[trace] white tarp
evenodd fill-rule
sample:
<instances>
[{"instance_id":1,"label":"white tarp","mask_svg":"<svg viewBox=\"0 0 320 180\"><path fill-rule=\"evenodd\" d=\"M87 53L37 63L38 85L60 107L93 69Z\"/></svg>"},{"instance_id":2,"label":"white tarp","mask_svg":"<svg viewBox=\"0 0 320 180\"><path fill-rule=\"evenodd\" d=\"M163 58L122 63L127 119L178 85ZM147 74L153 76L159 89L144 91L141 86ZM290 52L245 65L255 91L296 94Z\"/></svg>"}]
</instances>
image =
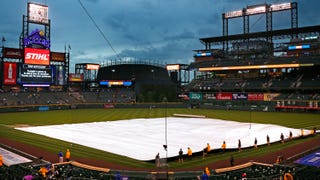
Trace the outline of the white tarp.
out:
<instances>
[{"instance_id":1,"label":"white tarp","mask_svg":"<svg viewBox=\"0 0 320 180\"><path fill-rule=\"evenodd\" d=\"M16 128L20 130L35 133L70 142L70 149L72 150L72 143L78 144L129 157L140 160L149 160L154 159L156 154L159 152L161 158L166 156L166 152L163 147L165 143L165 122L167 119L167 129L168 157L177 156L180 148L182 148L185 155L188 146L195 152L202 151L206 144L210 143L212 149L216 149L221 148L222 142L226 140L227 148L238 148L238 139L240 139L243 148L253 146L256 137L259 145L266 144L266 136L269 135L271 142L280 141L280 135L282 132L287 139L291 130L293 137L297 137L301 135L301 130L275 125L267 124L245 123L215 119L203 118L186 118L168 117L166 118L144 119L138 119L115 121L57 125ZM304 130L304 135L310 134L310 130Z\"/></svg>"},{"instance_id":2,"label":"white tarp","mask_svg":"<svg viewBox=\"0 0 320 180\"><path fill-rule=\"evenodd\" d=\"M7 166L11 166L12 165L24 163L31 162L32 160L26 158L14 153L2 148L0 148L0 154L1 154L3 159L3 163Z\"/></svg>"}]
</instances>

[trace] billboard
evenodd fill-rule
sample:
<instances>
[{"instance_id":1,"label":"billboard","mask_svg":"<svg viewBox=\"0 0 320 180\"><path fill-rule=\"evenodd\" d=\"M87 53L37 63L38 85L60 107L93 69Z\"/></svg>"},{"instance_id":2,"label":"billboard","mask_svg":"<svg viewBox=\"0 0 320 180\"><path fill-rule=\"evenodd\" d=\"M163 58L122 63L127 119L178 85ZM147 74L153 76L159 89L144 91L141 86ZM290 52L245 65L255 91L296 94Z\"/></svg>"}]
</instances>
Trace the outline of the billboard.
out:
<instances>
[{"instance_id":1,"label":"billboard","mask_svg":"<svg viewBox=\"0 0 320 180\"><path fill-rule=\"evenodd\" d=\"M51 66L52 72L52 78L55 85L63 85L65 84L65 80L64 76L65 78L64 72L65 74L65 70L64 66L60 65L55 65L57 66Z\"/></svg>"},{"instance_id":2,"label":"billboard","mask_svg":"<svg viewBox=\"0 0 320 180\"><path fill-rule=\"evenodd\" d=\"M69 81L72 82L83 82L84 80L84 76L85 75L81 74L70 73L69 76Z\"/></svg>"},{"instance_id":3,"label":"billboard","mask_svg":"<svg viewBox=\"0 0 320 180\"><path fill-rule=\"evenodd\" d=\"M232 97L232 93L217 93L216 96L217 99L220 100L232 100L233 96Z\"/></svg>"},{"instance_id":4,"label":"billboard","mask_svg":"<svg viewBox=\"0 0 320 180\"><path fill-rule=\"evenodd\" d=\"M86 64L86 69L89 70L98 70L100 67L100 65L98 64Z\"/></svg>"},{"instance_id":5,"label":"billboard","mask_svg":"<svg viewBox=\"0 0 320 180\"><path fill-rule=\"evenodd\" d=\"M248 98L248 94L246 93L233 93L232 95L232 99L235 100L247 100Z\"/></svg>"},{"instance_id":6,"label":"billboard","mask_svg":"<svg viewBox=\"0 0 320 180\"><path fill-rule=\"evenodd\" d=\"M53 52L50 53L51 61L55 61L64 62L66 61L66 57L65 53Z\"/></svg>"},{"instance_id":7,"label":"billboard","mask_svg":"<svg viewBox=\"0 0 320 180\"><path fill-rule=\"evenodd\" d=\"M49 24L48 11L48 6L39 4L32 3L28 3L28 8L27 12L28 16L28 22L39 24Z\"/></svg>"},{"instance_id":8,"label":"billboard","mask_svg":"<svg viewBox=\"0 0 320 180\"><path fill-rule=\"evenodd\" d=\"M47 65L51 64L50 63L50 51L46 49L41 49L29 48L25 48L24 51L24 63L27 64Z\"/></svg>"},{"instance_id":9,"label":"billboard","mask_svg":"<svg viewBox=\"0 0 320 180\"><path fill-rule=\"evenodd\" d=\"M130 86L132 85L132 81L126 81L122 80L124 81L100 81L100 85L111 86Z\"/></svg>"},{"instance_id":10,"label":"billboard","mask_svg":"<svg viewBox=\"0 0 320 180\"><path fill-rule=\"evenodd\" d=\"M205 94L204 95L204 99L209 100L216 100L217 98L216 99L216 94L214 93L207 93Z\"/></svg>"},{"instance_id":11,"label":"billboard","mask_svg":"<svg viewBox=\"0 0 320 180\"><path fill-rule=\"evenodd\" d=\"M251 101L264 101L264 93L248 93L248 100Z\"/></svg>"},{"instance_id":12,"label":"billboard","mask_svg":"<svg viewBox=\"0 0 320 180\"><path fill-rule=\"evenodd\" d=\"M202 100L203 98L202 93L190 92L189 95L189 99L192 100Z\"/></svg>"},{"instance_id":13,"label":"billboard","mask_svg":"<svg viewBox=\"0 0 320 180\"><path fill-rule=\"evenodd\" d=\"M39 65L35 65L23 64L20 66L19 73L20 83L25 84L23 83L34 84L39 84L43 83L48 84L52 83L52 70L50 66Z\"/></svg>"},{"instance_id":14,"label":"billboard","mask_svg":"<svg viewBox=\"0 0 320 180\"><path fill-rule=\"evenodd\" d=\"M171 65L166 65L166 69L169 71L174 70L180 70L180 65L178 64L169 64Z\"/></svg>"},{"instance_id":15,"label":"billboard","mask_svg":"<svg viewBox=\"0 0 320 180\"><path fill-rule=\"evenodd\" d=\"M23 51L22 49L10 48L4 47L3 50L3 57L6 58L22 59L23 57Z\"/></svg>"},{"instance_id":16,"label":"billboard","mask_svg":"<svg viewBox=\"0 0 320 180\"><path fill-rule=\"evenodd\" d=\"M17 64L15 63L8 62L4 62L4 70L3 68L4 74L4 84L7 85L13 85L17 83Z\"/></svg>"}]
</instances>

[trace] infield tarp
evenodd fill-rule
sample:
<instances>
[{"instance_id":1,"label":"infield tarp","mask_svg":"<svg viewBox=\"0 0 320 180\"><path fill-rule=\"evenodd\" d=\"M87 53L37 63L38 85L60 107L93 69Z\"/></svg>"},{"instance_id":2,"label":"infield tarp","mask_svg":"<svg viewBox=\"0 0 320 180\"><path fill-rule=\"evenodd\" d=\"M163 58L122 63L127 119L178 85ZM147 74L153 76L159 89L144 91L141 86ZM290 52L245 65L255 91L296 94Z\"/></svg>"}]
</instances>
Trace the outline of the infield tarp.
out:
<instances>
[{"instance_id":1,"label":"infield tarp","mask_svg":"<svg viewBox=\"0 0 320 180\"><path fill-rule=\"evenodd\" d=\"M140 160L153 160L158 152L160 153L160 158L166 157L166 152L163 147L165 143L165 119L167 120L168 157L177 156L181 147L186 155L188 146L195 152L201 152L208 142L213 150L221 148L222 142L226 140L227 148L238 148L238 139L240 139L243 148L253 146L255 137L258 141L258 145L266 144L266 136L269 135L271 142L280 141L280 134L283 133L285 138L288 138L290 130L295 138L301 136L301 130L269 124L243 123L216 119L202 118L189 118L167 117L169 118L139 119L115 121L57 125L31 127L15 128L20 130L35 133L70 142L70 148L72 151L72 144L74 143L129 157ZM310 130L304 130L304 135L310 134Z\"/></svg>"},{"instance_id":2,"label":"infield tarp","mask_svg":"<svg viewBox=\"0 0 320 180\"><path fill-rule=\"evenodd\" d=\"M2 155L3 159L3 163L7 166L9 166L19 164L30 162L33 160L31 160L26 158L12 152L2 148L0 148L0 154Z\"/></svg>"}]
</instances>

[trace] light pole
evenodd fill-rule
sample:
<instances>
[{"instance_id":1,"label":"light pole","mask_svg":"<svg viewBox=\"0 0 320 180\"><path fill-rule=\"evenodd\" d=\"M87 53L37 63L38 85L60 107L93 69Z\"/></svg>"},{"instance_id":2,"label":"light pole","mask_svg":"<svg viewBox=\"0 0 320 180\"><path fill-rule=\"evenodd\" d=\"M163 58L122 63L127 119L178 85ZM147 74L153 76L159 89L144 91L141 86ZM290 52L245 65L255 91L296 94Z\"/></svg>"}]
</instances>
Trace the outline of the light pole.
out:
<instances>
[{"instance_id":1,"label":"light pole","mask_svg":"<svg viewBox=\"0 0 320 180\"><path fill-rule=\"evenodd\" d=\"M250 124L249 129L251 129L252 119L252 113L253 107L250 107Z\"/></svg>"},{"instance_id":2,"label":"light pole","mask_svg":"<svg viewBox=\"0 0 320 180\"><path fill-rule=\"evenodd\" d=\"M165 104L165 145L163 145L164 148L166 152L166 179L168 179L168 142L167 137L168 139L167 133L168 135L167 127L168 129L167 124L167 98L165 97L164 96L163 100Z\"/></svg>"}]
</instances>

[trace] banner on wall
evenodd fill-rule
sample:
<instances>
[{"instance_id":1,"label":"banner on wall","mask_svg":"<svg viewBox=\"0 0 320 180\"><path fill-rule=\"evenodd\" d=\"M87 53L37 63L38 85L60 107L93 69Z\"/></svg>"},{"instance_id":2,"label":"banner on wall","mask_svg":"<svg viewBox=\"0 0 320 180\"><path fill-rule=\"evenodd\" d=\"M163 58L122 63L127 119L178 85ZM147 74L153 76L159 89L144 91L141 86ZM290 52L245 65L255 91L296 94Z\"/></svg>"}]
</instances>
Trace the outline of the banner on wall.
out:
<instances>
[{"instance_id":1,"label":"banner on wall","mask_svg":"<svg viewBox=\"0 0 320 180\"><path fill-rule=\"evenodd\" d=\"M7 85L13 85L17 83L17 64L15 63L8 62L4 62L4 84Z\"/></svg>"},{"instance_id":2,"label":"banner on wall","mask_svg":"<svg viewBox=\"0 0 320 180\"><path fill-rule=\"evenodd\" d=\"M247 100L248 98L248 94L246 93L233 93L232 95L232 99L235 100Z\"/></svg>"},{"instance_id":3,"label":"banner on wall","mask_svg":"<svg viewBox=\"0 0 320 180\"><path fill-rule=\"evenodd\" d=\"M251 101L264 101L264 94L262 93L249 93L248 96L248 100Z\"/></svg>"},{"instance_id":4,"label":"banner on wall","mask_svg":"<svg viewBox=\"0 0 320 180\"><path fill-rule=\"evenodd\" d=\"M203 96L202 98L202 93L198 93L190 92L189 95L190 100L202 100Z\"/></svg>"},{"instance_id":5,"label":"banner on wall","mask_svg":"<svg viewBox=\"0 0 320 180\"><path fill-rule=\"evenodd\" d=\"M270 101L274 99L275 98L281 94L278 93L264 93L264 101Z\"/></svg>"},{"instance_id":6,"label":"banner on wall","mask_svg":"<svg viewBox=\"0 0 320 180\"><path fill-rule=\"evenodd\" d=\"M232 100L232 93L217 93L216 96L218 100Z\"/></svg>"}]
</instances>

